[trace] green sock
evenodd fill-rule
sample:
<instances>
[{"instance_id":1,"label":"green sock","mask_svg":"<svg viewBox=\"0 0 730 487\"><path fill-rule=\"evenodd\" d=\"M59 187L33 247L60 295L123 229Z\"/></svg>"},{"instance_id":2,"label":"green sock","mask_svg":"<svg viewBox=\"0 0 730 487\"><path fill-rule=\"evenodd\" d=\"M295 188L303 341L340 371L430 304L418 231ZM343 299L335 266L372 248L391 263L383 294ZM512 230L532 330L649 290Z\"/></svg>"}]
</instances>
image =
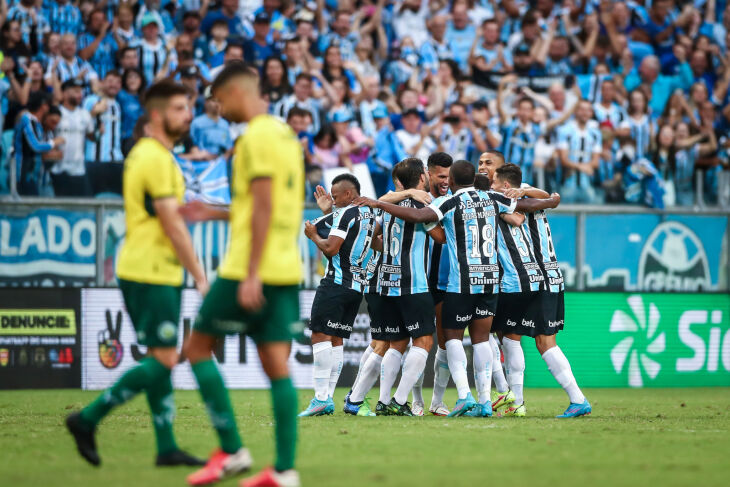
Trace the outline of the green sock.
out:
<instances>
[{"instance_id":1,"label":"green sock","mask_svg":"<svg viewBox=\"0 0 730 487\"><path fill-rule=\"evenodd\" d=\"M175 415L175 408L172 384L171 379L171 371L167 369L167 374L159 379L146 390L147 399L152 416L155 433L158 455L163 455L175 451L179 449L176 443L173 430L173 422Z\"/></svg>"},{"instance_id":2,"label":"green sock","mask_svg":"<svg viewBox=\"0 0 730 487\"><path fill-rule=\"evenodd\" d=\"M81 411L81 418L90 428L94 428L114 407L125 403L149 385L154 383L165 374L169 374L169 370L154 358L148 357L141 361L138 365L124 373L111 388L107 389L94 401Z\"/></svg>"},{"instance_id":3,"label":"green sock","mask_svg":"<svg viewBox=\"0 0 730 487\"><path fill-rule=\"evenodd\" d=\"M234 415L230 402L229 395L217 366L213 360L209 359L192 365L192 369L198 383L200 392L214 427L218 434L222 450L227 453L236 453L242 446L242 442L238 432Z\"/></svg>"},{"instance_id":4,"label":"green sock","mask_svg":"<svg viewBox=\"0 0 730 487\"><path fill-rule=\"evenodd\" d=\"M297 393L289 377L271 380L271 387L272 401L275 423L276 452L277 456L275 465L275 469L279 472L294 468L294 463L296 450L297 432Z\"/></svg>"}]
</instances>

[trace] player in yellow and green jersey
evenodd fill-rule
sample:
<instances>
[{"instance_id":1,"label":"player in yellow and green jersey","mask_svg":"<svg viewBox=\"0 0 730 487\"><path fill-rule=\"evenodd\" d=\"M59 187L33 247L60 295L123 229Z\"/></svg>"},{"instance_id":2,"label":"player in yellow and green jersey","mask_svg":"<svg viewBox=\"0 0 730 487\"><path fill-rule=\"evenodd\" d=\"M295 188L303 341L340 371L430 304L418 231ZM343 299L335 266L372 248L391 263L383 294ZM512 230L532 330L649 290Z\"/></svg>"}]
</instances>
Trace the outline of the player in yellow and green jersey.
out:
<instances>
[{"instance_id":1,"label":"player in yellow and green jersey","mask_svg":"<svg viewBox=\"0 0 730 487\"><path fill-rule=\"evenodd\" d=\"M260 95L258 73L243 62L227 64L212 85L212 94L220 103L223 116L233 123L248 122L247 131L235 143L232 170L232 201L229 214L208 208L201 204L188 207L186 216L191 219L229 218L231 227L231 236L227 254L201 307L190 337L184 348L220 442L220 449L214 453L204 468L187 477L190 485L205 485L249 469L253 462L248 449L244 447L238 432L227 390L212 355L217 340L228 334L246 334L254 340L265 372L270 379L275 426L276 461L274 466L243 482L243 486L300 486L299 477L294 467L297 427L297 393L291 381L287 364L293 336L302 331L298 302L298 290L302 277L302 266L298 242L302 218L304 194L304 165L302 148L295 134L286 124L267 114L267 105Z\"/></svg>"},{"instance_id":2,"label":"player in yellow and green jersey","mask_svg":"<svg viewBox=\"0 0 730 487\"><path fill-rule=\"evenodd\" d=\"M200 292L205 294L208 285L203 269L195 255L190 235L180 212L185 188L183 176L174 159L171 151L176 141L188 131L191 119L186 88L171 81L164 81L151 86L145 96L145 108L149 117L145 137L141 138L132 149L124 164L123 191L126 227L126 239L119 256L117 275L127 311L137 334L137 342L148 347L148 354L139 364L123 374L116 383L80 412L72 413L67 419L67 426L74 437L80 454L93 465L99 465L100 461L95 442L96 427L112 409L144 391L152 414L158 453L156 465L160 466L179 465L202 465L202 461L189 455L178 448L174 437L172 425L174 410L171 370L178 362L177 341L184 267L191 273Z\"/></svg>"}]
</instances>

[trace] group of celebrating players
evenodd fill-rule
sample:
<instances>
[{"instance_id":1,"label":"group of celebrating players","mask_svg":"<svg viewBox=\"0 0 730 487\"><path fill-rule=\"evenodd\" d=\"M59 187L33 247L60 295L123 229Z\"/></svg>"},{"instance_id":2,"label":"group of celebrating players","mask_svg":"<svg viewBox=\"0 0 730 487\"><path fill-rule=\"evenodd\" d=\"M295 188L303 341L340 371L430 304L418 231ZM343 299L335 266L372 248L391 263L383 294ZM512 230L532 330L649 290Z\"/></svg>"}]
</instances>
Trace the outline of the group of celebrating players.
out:
<instances>
[{"instance_id":1,"label":"group of celebrating players","mask_svg":"<svg viewBox=\"0 0 730 487\"><path fill-rule=\"evenodd\" d=\"M569 396L570 404L559 419L591 414L591 406L576 383L569 362L554 339L564 325L563 279L556 257L545 209L557 207L560 197L523 184L520 167L506 163L500 151L487 151L480 156L478 173L469 161L455 161L443 151L429 155L426 169L420 158L406 158L394 167L392 177L397 190L375 200L360 196L360 182L351 174L338 175L332 182L330 195L320 186L314 195L325 216L305 224L305 233L329 260L312 305L310 326L313 351L314 398L299 417L334 414L333 396L343 365L343 340L349 338L363 295L367 301L372 342L361 358L357 377L344 401L344 413L360 416L423 416L425 407L422 391L423 375L435 331L438 345L434 363L434 387L429 412L437 416L489 417L493 415L525 417L523 390L525 362L520 340L522 336L532 337L551 373ZM477 399L470 391L463 337L468 327L473 351L473 368ZM455 406L450 411L442 399L451 377L459 394ZM380 378L380 396L373 413L366 396ZM402 376L393 395L392 390L399 372ZM412 407L407 399L413 391Z\"/></svg>"},{"instance_id":2,"label":"group of celebrating players","mask_svg":"<svg viewBox=\"0 0 730 487\"><path fill-rule=\"evenodd\" d=\"M250 470L254 462L238 431L234 410L213 353L221 338L231 333L251 336L271 385L276 451L275 464L240 483L242 487L298 487L302 484L295 466L297 435L297 395L287 367L293 338L301 333L298 294L303 272L298 244L303 214L304 164L300 143L291 128L267 113L267 101L260 95L258 70L244 63L227 63L210 88L226 120L248 124L247 132L236 140L232 168L232 202L228 211L198 202L184 203L184 179L171 154L178 140L190 129L190 99L185 87L167 79L153 85L146 91L144 133L125 161L123 189L127 235L116 268L122 296L140 345L147 346L147 356L122 374L115 383L84 408L67 416L66 423L81 456L95 467L101 464L96 442L97 427L112 410L143 392L149 405L157 446L156 466L201 466L187 477L189 485L207 485ZM316 199L327 215L313 223L305 222L305 232L330 260L316 294L311 313L315 397L300 417L334 413L333 394L343 365L343 340L348 338L364 293L370 314L372 343L361 359L359 374L345 401L344 412L359 416L424 414L421 380L435 331L438 338L434 391L430 411L437 415L485 417L497 409L504 415L525 416L522 387L524 366L520 336L532 336L549 368L572 402L561 418L590 414L591 408L576 383L567 360L555 342L555 335L563 326L563 286L544 209L558 206L559 196L521 185L521 171L496 152L483 153L477 175L471 162L453 160L444 152L430 155L427 172L422 161L411 157L397 164L392 175L399 189L376 201L359 196L359 181L349 173L334 178L330 194L318 187ZM173 429L175 411L171 372L184 359L188 359L220 445L206 462L179 448ZM226 255L211 286L195 253L186 222L213 219L230 220L231 234ZM178 348L183 268L189 272L204 300L181 355ZM467 326L473 347L477 400L470 392L463 338ZM442 401L450 376L457 386L458 402L450 411ZM375 413L371 411L365 396L380 376L380 393ZM492 332L497 332L505 355L506 379L502 371L499 346ZM396 393L391 392L410 341ZM492 377L496 385L496 394L490 397ZM406 401L413 390L413 407Z\"/></svg>"}]
</instances>

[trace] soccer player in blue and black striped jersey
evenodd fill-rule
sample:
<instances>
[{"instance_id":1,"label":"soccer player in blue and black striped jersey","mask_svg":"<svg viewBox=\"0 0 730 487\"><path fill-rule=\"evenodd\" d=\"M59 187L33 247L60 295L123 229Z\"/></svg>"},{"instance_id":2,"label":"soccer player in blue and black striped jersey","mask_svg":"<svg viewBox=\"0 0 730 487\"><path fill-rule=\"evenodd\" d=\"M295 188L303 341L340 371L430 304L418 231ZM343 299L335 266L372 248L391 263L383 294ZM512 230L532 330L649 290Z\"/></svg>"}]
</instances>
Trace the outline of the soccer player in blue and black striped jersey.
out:
<instances>
[{"instance_id":1,"label":"soccer player in blue and black striped jersey","mask_svg":"<svg viewBox=\"0 0 730 487\"><path fill-rule=\"evenodd\" d=\"M433 239L429 239L429 251L427 271L430 291L433 298L436 318L436 331L438 345L434 361L434 381L432 397L429 410L433 415L444 416L449 413L448 407L444 404L443 399L450 378L444 337L442 325L442 306L448 281L449 269L449 261L448 252L445 246ZM429 177L430 193L434 199L448 195L449 190L449 170L453 163L452 157L444 152L436 152L429 156L427 163ZM417 382L413 392L414 398L414 414L422 404L422 397L420 389L420 383Z\"/></svg>"},{"instance_id":2,"label":"soccer player in blue and black striped jersey","mask_svg":"<svg viewBox=\"0 0 730 487\"><path fill-rule=\"evenodd\" d=\"M496 219L502 213L513 213L516 209L520 211L533 211L555 206L558 201L552 198L544 200L524 200L517 202L497 193L474 190L475 168L468 161L457 161L450 169L449 178L452 195L437 199L428 207L416 208L377 202L360 197L355 204L379 208L396 217L414 223L435 223L442 220L445 231L450 264L450 276L443 307L443 323L449 367L460 397L450 415L458 417L478 406L470 392L466 369L466 357L462 342L465 328L469 325L474 351L476 375L479 381L488 384L491 371L491 351L488 343L499 283L496 242ZM484 416L491 414L491 404L488 399L478 407Z\"/></svg>"},{"instance_id":3,"label":"soccer player in blue and black striped jersey","mask_svg":"<svg viewBox=\"0 0 730 487\"><path fill-rule=\"evenodd\" d=\"M504 416L526 416L522 389L525 366L524 353L520 343L521 335L535 338L537 348L552 374L569 395L571 404L561 417L573 417L589 414L592 408L578 387L567 359L556 343L555 335L564 325L563 277L558 265L549 225L544 210L529 213L518 234L520 242L513 241L516 252L512 249L508 251L512 259L500 254L503 271L500 291L501 295L494 330L504 333L502 341L510 386L515 396L514 403L502 412ZM541 191L534 188L521 188L521 173L515 165L507 164L497 168L492 179L492 189L514 197L541 195ZM510 236L515 230L500 226L506 249L510 247ZM521 292L514 299L511 293L518 288L523 290L529 285L529 293ZM529 250L522 247L523 242L529 244ZM517 253L521 258L516 261ZM538 270L542 277L537 277Z\"/></svg>"},{"instance_id":4,"label":"soccer player in blue and black striped jersey","mask_svg":"<svg viewBox=\"0 0 730 487\"><path fill-rule=\"evenodd\" d=\"M382 260L378 282L379 293L382 297L382 310L386 336L391 345L382 362L380 395L375 414L409 416L413 415L407 400L412 388L423 372L433 340L432 336L435 330L435 320L433 300L429 291L426 268L429 236L443 243L445 239L443 228L436 226L429 231L421 224L408 222L386 213L383 219L382 229L383 241ZM406 190L413 189L423 190L428 187L428 178L421 160L416 158L407 158L396 165L393 172ZM400 369L401 360L411 338L413 342L404 362L402 376L395 394L391 398L391 390ZM426 205L411 198L407 198L398 203L399 207L422 208Z\"/></svg>"},{"instance_id":5,"label":"soccer player in blue and black striped jersey","mask_svg":"<svg viewBox=\"0 0 730 487\"><path fill-rule=\"evenodd\" d=\"M354 206L352 202L359 196L360 188L359 180L350 174L341 174L332 181L331 194L336 208L333 213L332 226L326 239L320 236L315 225L305 222L305 233L329 259L325 276L318 287L312 306L310 325L312 336L314 363L313 367L315 395L309 406L300 416L313 416L334 413L334 405L332 395L341 371L343 362L343 339L349 338L367 281L366 276L367 260L372 254L370 247L376 225L375 213L371 208Z\"/></svg>"}]
</instances>

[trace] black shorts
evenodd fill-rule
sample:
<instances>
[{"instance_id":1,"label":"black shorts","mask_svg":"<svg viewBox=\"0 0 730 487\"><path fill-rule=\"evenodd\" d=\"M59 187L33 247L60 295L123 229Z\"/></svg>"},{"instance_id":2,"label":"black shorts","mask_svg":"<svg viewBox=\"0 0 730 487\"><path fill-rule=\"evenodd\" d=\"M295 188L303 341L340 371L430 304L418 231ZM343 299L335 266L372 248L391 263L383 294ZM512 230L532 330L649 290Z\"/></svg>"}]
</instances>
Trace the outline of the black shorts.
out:
<instances>
[{"instance_id":1,"label":"black shorts","mask_svg":"<svg viewBox=\"0 0 730 487\"><path fill-rule=\"evenodd\" d=\"M509 293L501 293L496 316L491 330L495 332L511 333L523 336L534 337L540 335L553 335L563 328L564 314L563 293L537 292Z\"/></svg>"},{"instance_id":2,"label":"black shorts","mask_svg":"<svg viewBox=\"0 0 730 487\"><path fill-rule=\"evenodd\" d=\"M382 302L383 298L378 294L366 294L365 299L367 303L370 320L370 327L371 339L376 340L387 341L388 339L385 333L385 324L382 315Z\"/></svg>"},{"instance_id":3,"label":"black shorts","mask_svg":"<svg viewBox=\"0 0 730 487\"><path fill-rule=\"evenodd\" d=\"M511 333L523 336L534 336L535 323L540 305L539 292L519 292L515 293L499 293L499 299L496 315L492 327L493 332Z\"/></svg>"},{"instance_id":4,"label":"black shorts","mask_svg":"<svg viewBox=\"0 0 730 487\"><path fill-rule=\"evenodd\" d=\"M541 335L552 335L556 334L564 328L564 320L565 316L564 303L564 295L563 291L556 293L545 291L540 291L540 309L542 321Z\"/></svg>"},{"instance_id":5,"label":"black shorts","mask_svg":"<svg viewBox=\"0 0 730 487\"><path fill-rule=\"evenodd\" d=\"M435 318L433 301L430 293L420 293L396 297L388 296L382 296L382 315L385 325L384 329L387 340L392 341L402 340L410 337L417 338L428 335L432 335L435 331Z\"/></svg>"},{"instance_id":6,"label":"black shorts","mask_svg":"<svg viewBox=\"0 0 730 487\"><path fill-rule=\"evenodd\" d=\"M447 292L443 301L442 314L442 328L449 329L464 330L474 319L483 319L495 316L499 294L465 294L451 293Z\"/></svg>"},{"instance_id":7,"label":"black shorts","mask_svg":"<svg viewBox=\"0 0 730 487\"><path fill-rule=\"evenodd\" d=\"M311 331L342 338L349 338L352 331L354 322L357 315L362 298L361 293L337 284L329 280L322 280L317 290L312 304L310 326Z\"/></svg>"},{"instance_id":8,"label":"black shorts","mask_svg":"<svg viewBox=\"0 0 730 487\"><path fill-rule=\"evenodd\" d=\"M439 304L442 303L445 297L446 291L438 289L437 289L430 290L434 305L435 306Z\"/></svg>"}]
</instances>

